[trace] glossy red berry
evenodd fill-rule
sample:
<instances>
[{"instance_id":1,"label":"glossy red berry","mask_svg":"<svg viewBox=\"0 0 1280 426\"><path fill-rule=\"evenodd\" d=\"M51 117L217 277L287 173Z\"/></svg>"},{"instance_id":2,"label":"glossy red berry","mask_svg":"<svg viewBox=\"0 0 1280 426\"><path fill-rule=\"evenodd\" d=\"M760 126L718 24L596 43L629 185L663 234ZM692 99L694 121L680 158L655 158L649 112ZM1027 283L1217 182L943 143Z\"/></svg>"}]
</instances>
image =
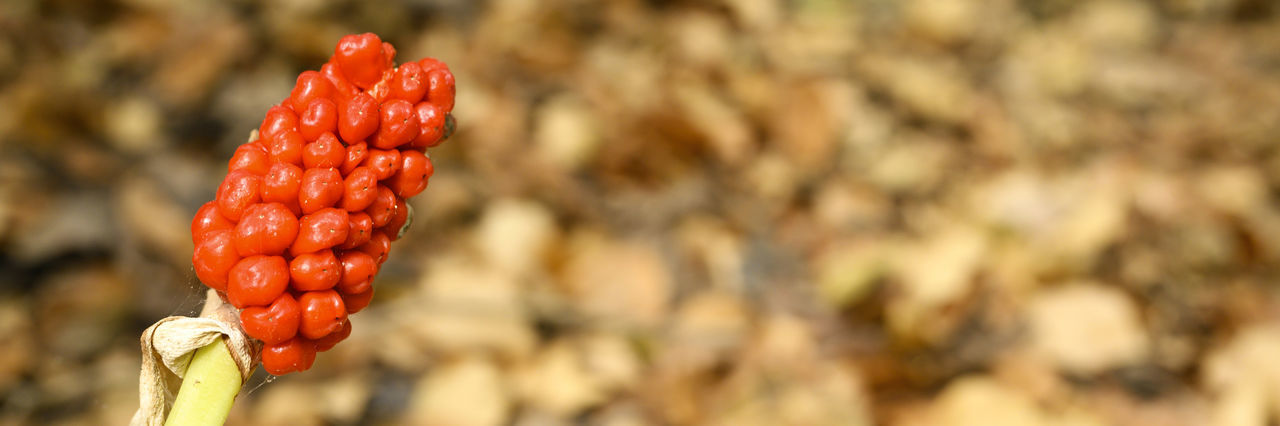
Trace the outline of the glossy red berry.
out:
<instances>
[{"instance_id":1,"label":"glossy red berry","mask_svg":"<svg viewBox=\"0 0 1280 426\"><path fill-rule=\"evenodd\" d=\"M455 83L453 74L448 70L444 68L436 68L427 72L427 78L429 87L426 100L438 106L445 112L449 112L453 109L455 97Z\"/></svg>"},{"instance_id":2,"label":"glossy red berry","mask_svg":"<svg viewBox=\"0 0 1280 426\"><path fill-rule=\"evenodd\" d=\"M392 44L386 42L382 42L382 47L385 64L385 68L390 68L394 67L394 59L397 53L397 51Z\"/></svg>"},{"instance_id":3,"label":"glossy red berry","mask_svg":"<svg viewBox=\"0 0 1280 426\"><path fill-rule=\"evenodd\" d=\"M338 121L339 136L348 143L364 140L373 134L378 128L380 116L378 102L366 93L358 93L340 105Z\"/></svg>"},{"instance_id":4,"label":"glossy red berry","mask_svg":"<svg viewBox=\"0 0 1280 426\"><path fill-rule=\"evenodd\" d=\"M373 229L372 220L365 212L354 212L349 214L349 229L347 239L337 247L343 249L353 249L362 245L368 242L371 236Z\"/></svg>"},{"instance_id":5,"label":"glossy red berry","mask_svg":"<svg viewBox=\"0 0 1280 426\"><path fill-rule=\"evenodd\" d=\"M288 292L282 294L268 307L249 307L242 310L240 316L242 326L247 334L267 344L276 344L284 342L294 337L297 333L301 318L301 311L297 302Z\"/></svg>"},{"instance_id":6,"label":"glossy red berry","mask_svg":"<svg viewBox=\"0 0 1280 426\"><path fill-rule=\"evenodd\" d=\"M353 143L349 143L346 149L346 156L340 170L343 175L349 175L355 168L360 166L368 156L369 152L365 142L361 141Z\"/></svg>"},{"instance_id":7,"label":"glossy red berry","mask_svg":"<svg viewBox=\"0 0 1280 426\"><path fill-rule=\"evenodd\" d=\"M299 303L302 314L302 318L299 329L300 334L309 339L318 339L340 330L347 319L347 312L341 296L333 290L325 290L321 291L309 291L302 294L299 299Z\"/></svg>"},{"instance_id":8,"label":"glossy red berry","mask_svg":"<svg viewBox=\"0 0 1280 426\"><path fill-rule=\"evenodd\" d=\"M287 289L290 277L288 266L283 257L256 255L241 259L229 272L227 287L228 300L235 306L242 309L252 306L268 306Z\"/></svg>"},{"instance_id":9,"label":"glossy red berry","mask_svg":"<svg viewBox=\"0 0 1280 426\"><path fill-rule=\"evenodd\" d=\"M381 39L377 35L370 33L355 35L348 35L339 40L334 52L333 61L346 78L361 89L368 89L378 82L383 72L388 66Z\"/></svg>"},{"instance_id":10,"label":"glossy red berry","mask_svg":"<svg viewBox=\"0 0 1280 426\"><path fill-rule=\"evenodd\" d=\"M246 209L243 216L235 228L235 237L234 241L237 252L242 256L261 255L276 255L283 254L296 238L299 230L299 224L297 218L284 204L273 202L253 205Z\"/></svg>"},{"instance_id":11,"label":"glossy red berry","mask_svg":"<svg viewBox=\"0 0 1280 426\"><path fill-rule=\"evenodd\" d=\"M402 237L407 230L412 220L412 211L404 198L398 198L394 214L391 219L383 228L387 236L393 241L397 240Z\"/></svg>"},{"instance_id":12,"label":"glossy red berry","mask_svg":"<svg viewBox=\"0 0 1280 426\"><path fill-rule=\"evenodd\" d=\"M341 105L357 93L359 89L354 86L341 72L335 63L329 61L321 67L320 72L334 87L334 94L333 99L336 105Z\"/></svg>"},{"instance_id":13,"label":"glossy red berry","mask_svg":"<svg viewBox=\"0 0 1280 426\"><path fill-rule=\"evenodd\" d=\"M418 194L427 187L429 178L434 174L434 167L431 161L421 152L409 150L402 153L401 168L396 175L386 181L387 186L398 196L402 198L408 198Z\"/></svg>"},{"instance_id":14,"label":"glossy red berry","mask_svg":"<svg viewBox=\"0 0 1280 426\"><path fill-rule=\"evenodd\" d=\"M314 362L316 352L315 343L300 336L296 336L284 342L275 344L268 344L264 346L261 356L261 361L264 369L269 373L277 376L310 369Z\"/></svg>"},{"instance_id":15,"label":"glossy red berry","mask_svg":"<svg viewBox=\"0 0 1280 426\"><path fill-rule=\"evenodd\" d=\"M348 211L334 208L326 208L300 218L300 230L290 250L292 254L297 255L314 252L333 247L345 241L350 227Z\"/></svg>"},{"instance_id":16,"label":"glossy red berry","mask_svg":"<svg viewBox=\"0 0 1280 426\"><path fill-rule=\"evenodd\" d=\"M327 351L351 335L352 327L350 319L343 322L342 328L335 332L315 340L315 344L317 352L322 352Z\"/></svg>"},{"instance_id":17,"label":"glossy red berry","mask_svg":"<svg viewBox=\"0 0 1280 426\"><path fill-rule=\"evenodd\" d=\"M399 99L393 99L381 104L380 126L372 136L371 145L380 149L394 149L415 139L419 134L419 121L412 103Z\"/></svg>"},{"instance_id":18,"label":"glossy red berry","mask_svg":"<svg viewBox=\"0 0 1280 426\"><path fill-rule=\"evenodd\" d=\"M293 164L287 163L275 163L262 179L261 194L262 201L280 203L286 206L295 216L301 212L299 201L299 195L303 174L303 169Z\"/></svg>"},{"instance_id":19,"label":"glossy red berry","mask_svg":"<svg viewBox=\"0 0 1280 426\"><path fill-rule=\"evenodd\" d=\"M327 132L322 134L313 142L306 145L303 154L303 161L304 167L308 169L319 168L336 168L341 167L346 158L346 149L333 134Z\"/></svg>"},{"instance_id":20,"label":"glossy red berry","mask_svg":"<svg viewBox=\"0 0 1280 426\"><path fill-rule=\"evenodd\" d=\"M343 299L348 314L355 314L369 305L374 295L374 290L371 286L367 291L361 293L345 295Z\"/></svg>"},{"instance_id":21,"label":"glossy red berry","mask_svg":"<svg viewBox=\"0 0 1280 426\"><path fill-rule=\"evenodd\" d=\"M297 131L297 126L298 122L296 113L290 107L282 105L276 105L269 109L259 129L259 139L267 139L283 131Z\"/></svg>"},{"instance_id":22,"label":"glossy red berry","mask_svg":"<svg viewBox=\"0 0 1280 426\"><path fill-rule=\"evenodd\" d=\"M298 131L290 130L284 130L259 140L263 142L269 157L272 162L280 162L301 165L303 147L306 142Z\"/></svg>"},{"instance_id":23,"label":"glossy red berry","mask_svg":"<svg viewBox=\"0 0 1280 426\"><path fill-rule=\"evenodd\" d=\"M349 173L344 182L345 187L343 196L339 204L341 208L350 212L360 212L366 209L372 204L377 193L378 181L373 171L366 167L358 167Z\"/></svg>"},{"instance_id":24,"label":"glossy red berry","mask_svg":"<svg viewBox=\"0 0 1280 426\"><path fill-rule=\"evenodd\" d=\"M238 170L245 170L258 175L262 175L266 173L270 166L270 162L266 151L259 144L246 143L237 148L228 164L228 172Z\"/></svg>"},{"instance_id":25,"label":"glossy red berry","mask_svg":"<svg viewBox=\"0 0 1280 426\"><path fill-rule=\"evenodd\" d=\"M364 211L370 216L374 228L380 228L386 225L395 214L397 203L396 197L392 190L383 185L379 185L377 193L372 204Z\"/></svg>"},{"instance_id":26,"label":"glossy red berry","mask_svg":"<svg viewBox=\"0 0 1280 426\"><path fill-rule=\"evenodd\" d=\"M444 139L446 115L437 105L427 102L420 102L415 107L415 113L419 121L419 133L409 145L410 148L419 149L423 149L439 145Z\"/></svg>"},{"instance_id":27,"label":"glossy red berry","mask_svg":"<svg viewBox=\"0 0 1280 426\"><path fill-rule=\"evenodd\" d=\"M424 72L428 72L432 70L439 69L449 70L447 64L435 58L426 57L417 61L418 64Z\"/></svg>"},{"instance_id":28,"label":"glossy red berry","mask_svg":"<svg viewBox=\"0 0 1280 426\"><path fill-rule=\"evenodd\" d=\"M337 132L338 115L337 106L332 100L325 98L312 100L299 118L299 133L308 141L315 141L323 134Z\"/></svg>"},{"instance_id":29,"label":"glossy red berry","mask_svg":"<svg viewBox=\"0 0 1280 426\"><path fill-rule=\"evenodd\" d=\"M338 171L332 168L311 168L304 171L299 192L299 201L303 213L308 214L334 206L341 198L344 191L343 179Z\"/></svg>"},{"instance_id":30,"label":"glossy red berry","mask_svg":"<svg viewBox=\"0 0 1280 426\"><path fill-rule=\"evenodd\" d=\"M324 76L318 72L314 71L304 71L298 76L295 86L290 95L288 101L293 110L299 112L305 111L310 103L316 99L329 99L333 97L334 87L332 83Z\"/></svg>"},{"instance_id":31,"label":"glossy red berry","mask_svg":"<svg viewBox=\"0 0 1280 426\"><path fill-rule=\"evenodd\" d=\"M233 231L226 229L211 231L205 235L204 239L195 246L192 259L195 272L199 280L211 288L221 291L226 291L230 271L241 259L233 243Z\"/></svg>"},{"instance_id":32,"label":"glossy red berry","mask_svg":"<svg viewBox=\"0 0 1280 426\"><path fill-rule=\"evenodd\" d=\"M227 219L219 212L215 201L209 201L202 205L196 213L192 221L191 227L192 241L197 245L204 239L206 235L212 232L222 230L230 230L234 228L235 223Z\"/></svg>"},{"instance_id":33,"label":"glossy red berry","mask_svg":"<svg viewBox=\"0 0 1280 426\"><path fill-rule=\"evenodd\" d=\"M370 169L378 180L388 179L396 173L401 166L401 151L393 149L386 150L380 149L369 149L364 165Z\"/></svg>"},{"instance_id":34,"label":"glossy red berry","mask_svg":"<svg viewBox=\"0 0 1280 426\"><path fill-rule=\"evenodd\" d=\"M219 212L227 219L231 221L238 221L247 207L261 201L260 193L261 177L246 170L235 170L228 174L218 189L216 199Z\"/></svg>"},{"instance_id":35,"label":"glossy red berry","mask_svg":"<svg viewBox=\"0 0 1280 426\"><path fill-rule=\"evenodd\" d=\"M343 272L337 285L337 290L343 294L349 294L362 293L368 289L379 268L377 261L367 253L353 250L342 252L339 257Z\"/></svg>"},{"instance_id":36,"label":"glossy red berry","mask_svg":"<svg viewBox=\"0 0 1280 426\"><path fill-rule=\"evenodd\" d=\"M403 100L412 104L417 103L426 95L428 88L427 76L419 64L415 62L409 62L402 65L397 69L390 86L390 96L394 98Z\"/></svg>"},{"instance_id":37,"label":"glossy red berry","mask_svg":"<svg viewBox=\"0 0 1280 426\"><path fill-rule=\"evenodd\" d=\"M382 232L372 232L369 242L356 249L370 255L375 261L379 266L386 260L389 253L391 239Z\"/></svg>"},{"instance_id":38,"label":"glossy red berry","mask_svg":"<svg viewBox=\"0 0 1280 426\"><path fill-rule=\"evenodd\" d=\"M326 290L332 288L338 283L343 271L342 266L332 250L326 249L299 255L290 262L290 272L292 280L292 287L299 291L313 291Z\"/></svg>"}]
</instances>

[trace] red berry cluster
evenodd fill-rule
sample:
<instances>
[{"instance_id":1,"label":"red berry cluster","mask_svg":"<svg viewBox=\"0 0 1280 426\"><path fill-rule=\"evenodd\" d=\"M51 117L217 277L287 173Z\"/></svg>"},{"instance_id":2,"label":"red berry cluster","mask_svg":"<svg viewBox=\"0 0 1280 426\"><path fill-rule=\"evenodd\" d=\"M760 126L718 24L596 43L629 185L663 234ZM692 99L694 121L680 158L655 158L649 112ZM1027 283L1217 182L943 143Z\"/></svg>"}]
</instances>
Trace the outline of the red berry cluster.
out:
<instances>
[{"instance_id":1,"label":"red berry cluster","mask_svg":"<svg viewBox=\"0 0 1280 426\"><path fill-rule=\"evenodd\" d=\"M202 205L192 222L193 265L200 280L241 310L242 325L249 335L264 342L262 365L274 376L309 369L318 351L327 351L352 332L348 316L366 307L373 296L372 279L411 218L405 200L424 190L434 168L425 150L441 143L451 131L455 88L453 75L442 62L429 58L394 67L395 48L370 33L342 37L330 61L319 70L302 72L290 96L268 111L255 139L237 148L215 200Z\"/></svg>"}]
</instances>

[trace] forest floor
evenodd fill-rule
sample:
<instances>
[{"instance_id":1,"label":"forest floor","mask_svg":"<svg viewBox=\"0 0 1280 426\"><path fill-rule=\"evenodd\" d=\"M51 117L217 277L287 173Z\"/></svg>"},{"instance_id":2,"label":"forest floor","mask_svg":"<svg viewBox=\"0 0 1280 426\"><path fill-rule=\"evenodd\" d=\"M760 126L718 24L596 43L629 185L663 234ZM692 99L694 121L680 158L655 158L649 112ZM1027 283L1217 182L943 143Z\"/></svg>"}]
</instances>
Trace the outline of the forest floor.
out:
<instances>
[{"instance_id":1,"label":"forest floor","mask_svg":"<svg viewBox=\"0 0 1280 426\"><path fill-rule=\"evenodd\" d=\"M415 201L415 224L380 272L374 305L353 317L354 333L307 372L270 380L259 372L232 412L230 424L961 425L1267 425L1280 421L1280 10L1261 0L1068 1L822 0L613 1L443 0L392 6L374 2L99 2L15 0L0 15L0 424L122 424L137 406L138 333L162 316L195 313L201 293L190 268L189 218L213 194L232 151L291 88L294 76L325 61L338 37L373 30L398 47L401 60L433 56L450 64L458 83L456 135L431 153L437 173Z\"/></svg>"}]
</instances>

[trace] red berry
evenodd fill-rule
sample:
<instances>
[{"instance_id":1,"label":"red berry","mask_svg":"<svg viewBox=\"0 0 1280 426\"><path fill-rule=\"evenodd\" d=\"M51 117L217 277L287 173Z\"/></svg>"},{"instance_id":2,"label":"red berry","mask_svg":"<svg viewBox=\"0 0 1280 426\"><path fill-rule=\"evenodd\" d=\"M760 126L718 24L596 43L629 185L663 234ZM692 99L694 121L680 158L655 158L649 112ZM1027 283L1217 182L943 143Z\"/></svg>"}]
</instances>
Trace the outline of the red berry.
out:
<instances>
[{"instance_id":1,"label":"red berry","mask_svg":"<svg viewBox=\"0 0 1280 426\"><path fill-rule=\"evenodd\" d=\"M295 239L299 229L298 219L286 206L280 203L273 202L253 205L246 209L242 218L236 226L234 243L237 251L241 256L262 255L282 255Z\"/></svg>"},{"instance_id":2,"label":"red berry","mask_svg":"<svg viewBox=\"0 0 1280 426\"><path fill-rule=\"evenodd\" d=\"M388 179L397 172L401 166L401 151L393 149L386 150L378 149L369 149L367 158L364 163L374 174L378 180Z\"/></svg>"},{"instance_id":3,"label":"red berry","mask_svg":"<svg viewBox=\"0 0 1280 426\"><path fill-rule=\"evenodd\" d=\"M336 105L341 105L357 93L358 89L349 81L346 78L337 67L336 63L328 62L321 67L320 72L334 87L334 95L333 99Z\"/></svg>"},{"instance_id":4,"label":"red berry","mask_svg":"<svg viewBox=\"0 0 1280 426\"><path fill-rule=\"evenodd\" d=\"M284 130L263 139L260 139L264 144L268 153L270 160L274 162L282 162L297 165L301 165L303 147L306 141L298 131L290 130Z\"/></svg>"},{"instance_id":5,"label":"red berry","mask_svg":"<svg viewBox=\"0 0 1280 426\"><path fill-rule=\"evenodd\" d=\"M365 142L361 141L360 142L350 143L346 148L346 156L340 170L343 175L348 175L357 167L361 165L367 157L369 153Z\"/></svg>"},{"instance_id":6,"label":"red berry","mask_svg":"<svg viewBox=\"0 0 1280 426\"><path fill-rule=\"evenodd\" d=\"M353 249L362 245L369 241L373 229L372 220L367 213L361 212L354 212L349 215L350 226L347 239L337 247L343 249Z\"/></svg>"},{"instance_id":7,"label":"red berry","mask_svg":"<svg viewBox=\"0 0 1280 426\"><path fill-rule=\"evenodd\" d=\"M449 112L453 109L455 97L455 83L453 74L446 68L436 68L427 72L427 77L429 89L426 100L438 106L445 112Z\"/></svg>"},{"instance_id":8,"label":"red berry","mask_svg":"<svg viewBox=\"0 0 1280 426\"><path fill-rule=\"evenodd\" d=\"M332 333L319 339L315 340L316 350L319 352L327 351L351 335L352 327L350 320L348 319L337 332Z\"/></svg>"},{"instance_id":9,"label":"red berry","mask_svg":"<svg viewBox=\"0 0 1280 426\"><path fill-rule=\"evenodd\" d=\"M327 208L305 216L300 219L300 230L295 241L290 249L292 254L297 255L314 252L336 246L346 240L350 226L348 211L332 208Z\"/></svg>"},{"instance_id":10,"label":"red berry","mask_svg":"<svg viewBox=\"0 0 1280 426\"><path fill-rule=\"evenodd\" d=\"M386 260L389 253L391 239L382 232L371 232L370 241L356 249L368 254L380 265Z\"/></svg>"},{"instance_id":11,"label":"red berry","mask_svg":"<svg viewBox=\"0 0 1280 426\"><path fill-rule=\"evenodd\" d=\"M259 129L259 139L267 139L283 131L297 131L297 115L290 107L282 105L276 105L269 109Z\"/></svg>"},{"instance_id":12,"label":"red berry","mask_svg":"<svg viewBox=\"0 0 1280 426\"><path fill-rule=\"evenodd\" d=\"M437 105L427 102L420 102L415 107L415 112L419 122L419 133L411 143L409 148L420 149L432 147L439 145L444 139L446 115Z\"/></svg>"},{"instance_id":13,"label":"red berry","mask_svg":"<svg viewBox=\"0 0 1280 426\"><path fill-rule=\"evenodd\" d=\"M350 285L340 285L335 288L344 296L362 293L366 292L372 288L372 283L373 277L365 280L354 283ZM361 252L355 251L358 253L363 253ZM371 259L370 262L374 262Z\"/></svg>"},{"instance_id":14,"label":"red berry","mask_svg":"<svg viewBox=\"0 0 1280 426\"><path fill-rule=\"evenodd\" d=\"M269 373L277 376L293 372L307 371L314 363L316 351L314 342L301 337L295 337L284 342L275 344L268 344L264 346L261 356L261 361L264 369Z\"/></svg>"},{"instance_id":15,"label":"red berry","mask_svg":"<svg viewBox=\"0 0 1280 426\"><path fill-rule=\"evenodd\" d=\"M447 65L443 62L435 58L431 58L427 57L429 58L424 58L418 61L419 65L425 73L436 69L443 69L448 71Z\"/></svg>"},{"instance_id":16,"label":"red berry","mask_svg":"<svg viewBox=\"0 0 1280 426\"><path fill-rule=\"evenodd\" d=\"M377 261L370 254L360 251L345 251L340 254L339 258L343 271L336 288L343 294L353 294L365 292L371 285L373 279L379 268Z\"/></svg>"},{"instance_id":17,"label":"red berry","mask_svg":"<svg viewBox=\"0 0 1280 426\"><path fill-rule=\"evenodd\" d=\"M304 71L298 77L288 100L294 111L301 112L307 109L308 105L315 99L327 99L332 98L335 89L332 83L324 76L318 72L314 71Z\"/></svg>"},{"instance_id":18,"label":"red berry","mask_svg":"<svg viewBox=\"0 0 1280 426\"><path fill-rule=\"evenodd\" d=\"M426 74L418 63L414 62L409 62L402 65L397 69L390 86L390 96L412 103L416 103L420 101L427 92L428 88Z\"/></svg>"},{"instance_id":19,"label":"red berry","mask_svg":"<svg viewBox=\"0 0 1280 426\"><path fill-rule=\"evenodd\" d=\"M311 291L326 290L334 287L338 282L343 271L342 267L332 250L321 250L313 253L301 254L294 258L290 263L290 272L294 289L300 291Z\"/></svg>"},{"instance_id":20,"label":"red berry","mask_svg":"<svg viewBox=\"0 0 1280 426\"><path fill-rule=\"evenodd\" d=\"M266 151L259 144L246 143L237 148L228 164L228 172L238 170L245 170L257 175L262 175L266 173L270 166L270 162Z\"/></svg>"},{"instance_id":21,"label":"red berry","mask_svg":"<svg viewBox=\"0 0 1280 426\"><path fill-rule=\"evenodd\" d=\"M398 197L395 213L387 224L383 228L386 232L387 236L393 241L397 240L403 236L407 231L412 219L412 211L407 204L405 199Z\"/></svg>"},{"instance_id":22,"label":"red berry","mask_svg":"<svg viewBox=\"0 0 1280 426\"><path fill-rule=\"evenodd\" d=\"M261 198L263 202L272 202L284 204L295 215L300 214L299 194L304 170L294 164L286 163L275 163L262 179Z\"/></svg>"},{"instance_id":23,"label":"red berry","mask_svg":"<svg viewBox=\"0 0 1280 426\"><path fill-rule=\"evenodd\" d=\"M277 344L293 338L297 333L301 318L301 310L296 300L287 292L282 294L268 307L247 307L240 314L241 324L248 335L267 344Z\"/></svg>"},{"instance_id":24,"label":"red berry","mask_svg":"<svg viewBox=\"0 0 1280 426\"><path fill-rule=\"evenodd\" d=\"M268 110L258 130L258 138L238 148L228 164L228 174L219 186L216 198L200 207L192 221L193 263L197 276L208 286L224 293L229 303L241 309L241 321L248 334L264 342L262 365L274 375L310 369L317 351L328 350L351 334L352 325L347 316L368 306L374 295L372 280L389 254L391 241L401 237L413 219L406 199L424 190L435 168L424 150L442 143L452 133L456 83L447 65L430 57L394 67L395 48L371 33L342 37L329 61L317 71L301 72L288 98Z\"/></svg>"},{"instance_id":25,"label":"red berry","mask_svg":"<svg viewBox=\"0 0 1280 426\"><path fill-rule=\"evenodd\" d=\"M358 93L344 103L340 105L338 121L339 134L344 142L351 143L364 140L374 133L378 129L379 119L379 105L372 97L364 93Z\"/></svg>"},{"instance_id":26,"label":"red berry","mask_svg":"<svg viewBox=\"0 0 1280 426\"><path fill-rule=\"evenodd\" d=\"M347 312L341 296L333 290L325 290L321 291L309 291L302 294L299 299L299 303L302 314L302 318L299 328L299 332L308 339L318 339L340 330L347 319Z\"/></svg>"},{"instance_id":27,"label":"red berry","mask_svg":"<svg viewBox=\"0 0 1280 426\"><path fill-rule=\"evenodd\" d=\"M242 309L252 306L268 306L286 290L289 282L289 271L288 266L283 257L256 255L241 259L229 272L227 288L227 297L231 304Z\"/></svg>"},{"instance_id":28,"label":"red berry","mask_svg":"<svg viewBox=\"0 0 1280 426\"><path fill-rule=\"evenodd\" d=\"M409 198L421 192L427 187L429 178L434 174L434 167L430 160L421 152L409 150L402 153L402 162L399 172L394 176L386 181L387 186L397 195L403 198Z\"/></svg>"},{"instance_id":29,"label":"red berry","mask_svg":"<svg viewBox=\"0 0 1280 426\"><path fill-rule=\"evenodd\" d=\"M335 168L311 168L304 171L299 192L299 202L304 214L309 214L335 205L341 198L344 191L343 181L341 176Z\"/></svg>"},{"instance_id":30,"label":"red berry","mask_svg":"<svg viewBox=\"0 0 1280 426\"><path fill-rule=\"evenodd\" d=\"M195 246L192 259L195 272L200 281L209 287L219 291L226 291L227 287L229 272L241 259L233 244L233 230L213 230L205 235L204 239Z\"/></svg>"},{"instance_id":31,"label":"red berry","mask_svg":"<svg viewBox=\"0 0 1280 426\"><path fill-rule=\"evenodd\" d=\"M260 195L261 177L246 170L236 170L229 173L224 179L217 192L216 199L219 212L226 218L232 221L238 221L247 207L261 201Z\"/></svg>"},{"instance_id":32,"label":"red berry","mask_svg":"<svg viewBox=\"0 0 1280 426\"><path fill-rule=\"evenodd\" d=\"M229 230L234 228L235 224L226 218L219 212L215 201L209 201L202 205L196 213L191 225L192 242L198 245L210 232L222 230Z\"/></svg>"},{"instance_id":33,"label":"red berry","mask_svg":"<svg viewBox=\"0 0 1280 426\"><path fill-rule=\"evenodd\" d=\"M346 157L346 152L345 148L332 133L322 133L314 142L306 145L303 154L303 161L304 167L308 169L317 168L337 168L342 165Z\"/></svg>"},{"instance_id":34,"label":"red berry","mask_svg":"<svg viewBox=\"0 0 1280 426\"><path fill-rule=\"evenodd\" d=\"M397 53L397 51L392 44L386 42L382 42L383 56L385 60L385 68L390 68L394 67L394 59Z\"/></svg>"},{"instance_id":35,"label":"red berry","mask_svg":"<svg viewBox=\"0 0 1280 426\"><path fill-rule=\"evenodd\" d=\"M336 105L332 100L325 98L319 98L311 101L299 118L299 132L307 141L314 141L325 133L332 133L337 131L338 114Z\"/></svg>"},{"instance_id":36,"label":"red berry","mask_svg":"<svg viewBox=\"0 0 1280 426\"><path fill-rule=\"evenodd\" d=\"M395 214L395 210L397 203L396 197L392 190L383 185L379 185L377 194L373 202L365 212L370 216L374 228L380 228L386 225Z\"/></svg>"},{"instance_id":37,"label":"red berry","mask_svg":"<svg viewBox=\"0 0 1280 426\"><path fill-rule=\"evenodd\" d=\"M380 149L392 149L411 141L419 135L419 121L414 110L413 104L400 99L393 99L381 105L380 126L373 135L371 145Z\"/></svg>"},{"instance_id":38,"label":"red berry","mask_svg":"<svg viewBox=\"0 0 1280 426\"><path fill-rule=\"evenodd\" d=\"M345 287L339 290L345 301L353 297L358 297L361 295L367 295L373 290L372 277L371 279L358 283L352 286ZM348 306L348 311L351 312L351 305Z\"/></svg>"},{"instance_id":39,"label":"red berry","mask_svg":"<svg viewBox=\"0 0 1280 426\"><path fill-rule=\"evenodd\" d=\"M346 295L343 299L348 314L353 314L358 312L368 306L370 303L374 294L374 290L371 286L367 291L360 293Z\"/></svg>"},{"instance_id":40,"label":"red berry","mask_svg":"<svg viewBox=\"0 0 1280 426\"><path fill-rule=\"evenodd\" d=\"M387 60L383 47L383 43L377 35L370 33L366 33L358 35L347 35L338 41L333 58L339 69L353 84L363 89L368 89L378 82L384 69L388 68Z\"/></svg>"},{"instance_id":41,"label":"red berry","mask_svg":"<svg viewBox=\"0 0 1280 426\"><path fill-rule=\"evenodd\" d=\"M366 167L357 167L348 174L344 182L345 190L342 198L340 202L340 207L350 212L360 212L367 208L372 204L377 193L378 181L373 171Z\"/></svg>"}]
</instances>

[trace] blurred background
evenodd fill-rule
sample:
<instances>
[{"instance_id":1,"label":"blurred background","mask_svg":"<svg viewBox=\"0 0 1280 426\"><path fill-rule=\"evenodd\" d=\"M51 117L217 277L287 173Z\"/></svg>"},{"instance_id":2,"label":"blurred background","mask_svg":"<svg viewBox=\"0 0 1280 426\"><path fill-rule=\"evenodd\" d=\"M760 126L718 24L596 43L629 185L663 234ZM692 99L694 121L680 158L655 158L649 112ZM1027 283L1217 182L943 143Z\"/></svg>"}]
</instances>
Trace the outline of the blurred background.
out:
<instances>
[{"instance_id":1,"label":"blurred background","mask_svg":"<svg viewBox=\"0 0 1280 426\"><path fill-rule=\"evenodd\" d=\"M1280 6L1268 0L1046 1L991 0L423 1L396 3L312 0L274 2L7 0L0 4L0 424L124 424L136 408L140 331L161 317L197 313L202 291L190 268L189 220L198 206L213 197L229 156L304 70L318 68L343 34L372 31L398 46L401 60L431 56L447 61L458 79L457 134L432 154L437 170L427 191L412 201L418 216L377 279L374 306L353 317L354 333L307 372L270 380L260 371L234 408L230 424L641 425L1264 425L1280 423L1280 18Z\"/></svg>"}]
</instances>

